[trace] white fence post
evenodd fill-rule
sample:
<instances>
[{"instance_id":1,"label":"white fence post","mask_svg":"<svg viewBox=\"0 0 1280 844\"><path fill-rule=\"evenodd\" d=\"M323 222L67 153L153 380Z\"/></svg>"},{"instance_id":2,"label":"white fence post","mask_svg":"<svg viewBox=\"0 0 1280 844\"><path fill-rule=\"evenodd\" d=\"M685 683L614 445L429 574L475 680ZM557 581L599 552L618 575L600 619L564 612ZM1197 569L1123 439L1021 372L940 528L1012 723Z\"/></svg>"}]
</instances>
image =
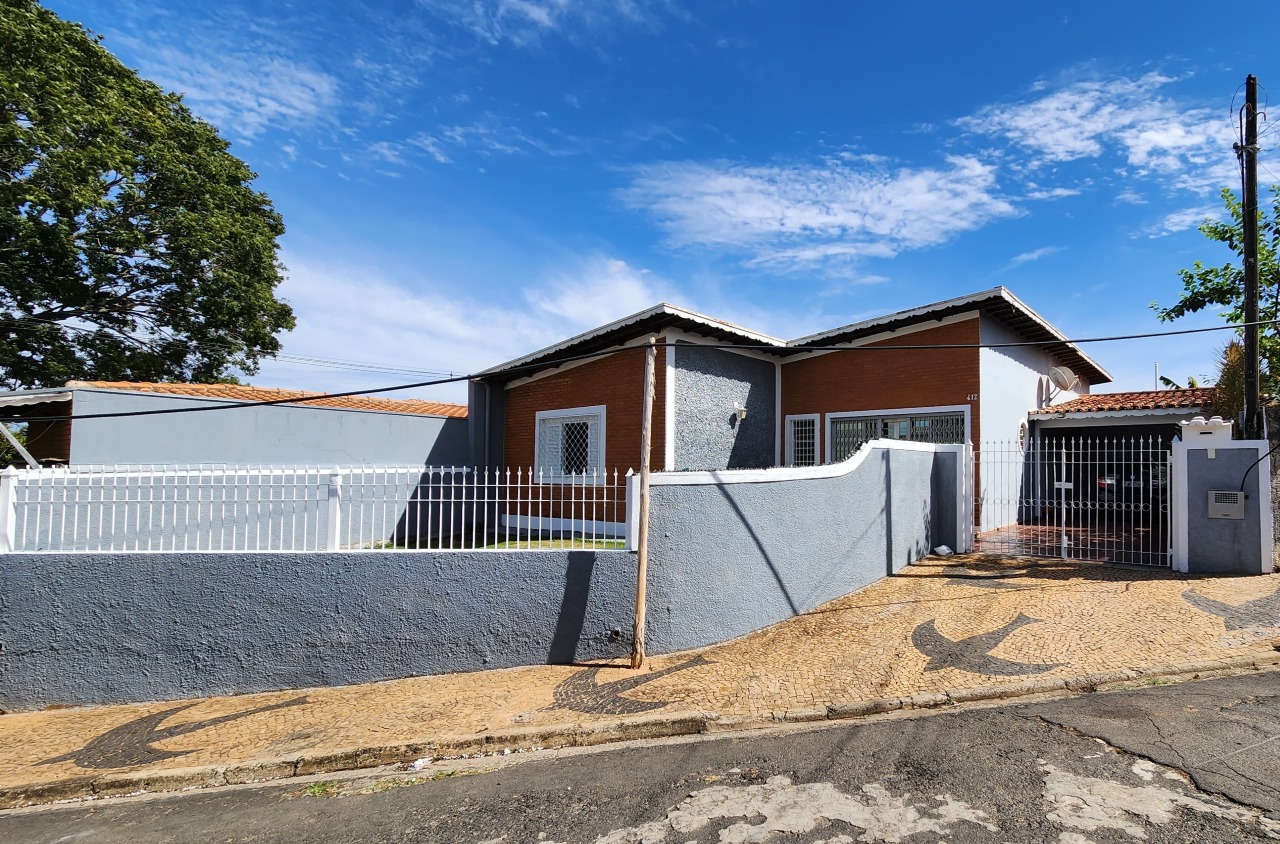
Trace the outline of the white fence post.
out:
<instances>
[{"instance_id":1,"label":"white fence post","mask_svg":"<svg viewBox=\"0 0 1280 844\"><path fill-rule=\"evenodd\" d=\"M338 550L340 545L342 513L342 472L335 470L330 473L328 487L328 532L326 546L326 550L333 551Z\"/></svg>"},{"instance_id":2,"label":"white fence post","mask_svg":"<svg viewBox=\"0 0 1280 844\"><path fill-rule=\"evenodd\" d=\"M19 473L16 468L9 466L0 473L0 553L10 552L14 551L16 544L16 524L17 520L16 505L16 486Z\"/></svg>"}]
</instances>

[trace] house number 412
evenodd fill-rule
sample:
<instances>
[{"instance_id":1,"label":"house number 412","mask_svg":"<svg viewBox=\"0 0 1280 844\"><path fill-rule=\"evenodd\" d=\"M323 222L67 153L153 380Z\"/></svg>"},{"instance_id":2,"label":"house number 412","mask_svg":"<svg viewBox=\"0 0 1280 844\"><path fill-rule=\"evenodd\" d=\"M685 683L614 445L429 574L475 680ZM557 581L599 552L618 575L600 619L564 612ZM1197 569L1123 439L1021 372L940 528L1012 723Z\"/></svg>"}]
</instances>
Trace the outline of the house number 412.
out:
<instances>
[{"instance_id":1,"label":"house number 412","mask_svg":"<svg viewBox=\"0 0 1280 844\"><path fill-rule=\"evenodd\" d=\"M966 396L966 401L976 401L979 399L979 395L976 393L971 393Z\"/></svg>"}]
</instances>

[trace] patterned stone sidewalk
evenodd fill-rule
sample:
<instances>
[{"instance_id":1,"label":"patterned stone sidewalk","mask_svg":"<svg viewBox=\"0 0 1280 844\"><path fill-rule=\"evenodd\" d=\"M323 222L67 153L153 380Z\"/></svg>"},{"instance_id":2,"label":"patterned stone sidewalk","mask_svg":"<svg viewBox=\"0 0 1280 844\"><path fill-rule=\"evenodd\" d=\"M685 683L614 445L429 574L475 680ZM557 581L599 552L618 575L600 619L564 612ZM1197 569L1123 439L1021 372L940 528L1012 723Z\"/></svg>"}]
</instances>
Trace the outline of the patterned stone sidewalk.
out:
<instances>
[{"instance_id":1,"label":"patterned stone sidewalk","mask_svg":"<svg viewBox=\"0 0 1280 844\"><path fill-rule=\"evenodd\" d=\"M407 679L373 684L169 702L0 715L0 807L78 796L243 782L445 756L725 729L778 720L801 721L1073 688L1160 674L1271 666L1280 663L1280 574L1246 578L1203 578L1047 560L970 557L924 559L898 575L771 628L697 652L656 657L639 673L620 665L546 666Z\"/></svg>"}]
</instances>

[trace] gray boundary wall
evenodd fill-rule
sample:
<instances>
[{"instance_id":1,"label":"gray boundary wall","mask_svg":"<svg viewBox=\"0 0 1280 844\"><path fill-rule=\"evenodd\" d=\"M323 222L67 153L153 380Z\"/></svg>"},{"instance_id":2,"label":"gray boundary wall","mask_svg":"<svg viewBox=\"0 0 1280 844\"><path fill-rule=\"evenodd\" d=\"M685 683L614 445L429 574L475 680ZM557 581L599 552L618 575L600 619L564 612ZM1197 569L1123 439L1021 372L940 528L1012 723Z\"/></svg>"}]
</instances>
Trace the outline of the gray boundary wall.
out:
<instances>
[{"instance_id":1,"label":"gray boundary wall","mask_svg":"<svg viewBox=\"0 0 1280 844\"><path fill-rule=\"evenodd\" d=\"M807 469L712 473L720 482L664 483L680 475L668 475L651 488L648 643L658 653L709 645L771 625L893 574L941 544L960 546L963 447L877 441L841 464Z\"/></svg>"},{"instance_id":2,"label":"gray boundary wall","mask_svg":"<svg viewBox=\"0 0 1280 844\"><path fill-rule=\"evenodd\" d=\"M0 709L32 709L54 704L101 704L358 683L420 675L628 655L635 582L633 556L625 551L383 552L320 553L120 554L5 554L0 563Z\"/></svg>"},{"instance_id":3,"label":"gray boundary wall","mask_svg":"<svg viewBox=\"0 0 1280 844\"><path fill-rule=\"evenodd\" d=\"M17 553L0 555L0 709L32 709L54 704L98 704L361 683L409 676L627 656L635 592L635 556L627 551L515 551L369 551L302 553ZM840 466L716 473L720 480L700 482L704 473L668 474L694 484L655 483L653 490L647 640L652 653L662 653L715 643L776 623L892 574L941 543L955 544L962 521L961 447L903 444L892 447L868 446ZM752 483L753 475L777 479Z\"/></svg>"}]
</instances>

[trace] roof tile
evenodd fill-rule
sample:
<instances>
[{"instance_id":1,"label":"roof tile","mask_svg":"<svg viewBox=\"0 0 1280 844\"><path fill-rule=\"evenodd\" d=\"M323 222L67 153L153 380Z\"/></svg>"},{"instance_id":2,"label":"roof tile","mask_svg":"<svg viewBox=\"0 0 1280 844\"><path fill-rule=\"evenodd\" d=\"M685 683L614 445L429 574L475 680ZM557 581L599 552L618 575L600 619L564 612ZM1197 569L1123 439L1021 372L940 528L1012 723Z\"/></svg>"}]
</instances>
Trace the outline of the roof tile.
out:
<instances>
[{"instance_id":1,"label":"roof tile","mask_svg":"<svg viewBox=\"0 0 1280 844\"><path fill-rule=\"evenodd\" d=\"M1036 415L1083 412L1105 412L1185 408L1190 409L1201 408L1213 404L1215 387L1093 394L1083 395L1063 403L1033 411Z\"/></svg>"},{"instance_id":2,"label":"roof tile","mask_svg":"<svg viewBox=\"0 0 1280 844\"><path fill-rule=\"evenodd\" d=\"M301 399L325 394L320 393L232 384L157 383L114 381L83 381L73 380L66 383L67 388L86 387L136 392L219 399L248 402L274 401L282 399ZM463 418L468 415L467 405L416 399L390 399L372 396L349 396L344 397L320 399L303 403L333 408Z\"/></svg>"}]
</instances>

